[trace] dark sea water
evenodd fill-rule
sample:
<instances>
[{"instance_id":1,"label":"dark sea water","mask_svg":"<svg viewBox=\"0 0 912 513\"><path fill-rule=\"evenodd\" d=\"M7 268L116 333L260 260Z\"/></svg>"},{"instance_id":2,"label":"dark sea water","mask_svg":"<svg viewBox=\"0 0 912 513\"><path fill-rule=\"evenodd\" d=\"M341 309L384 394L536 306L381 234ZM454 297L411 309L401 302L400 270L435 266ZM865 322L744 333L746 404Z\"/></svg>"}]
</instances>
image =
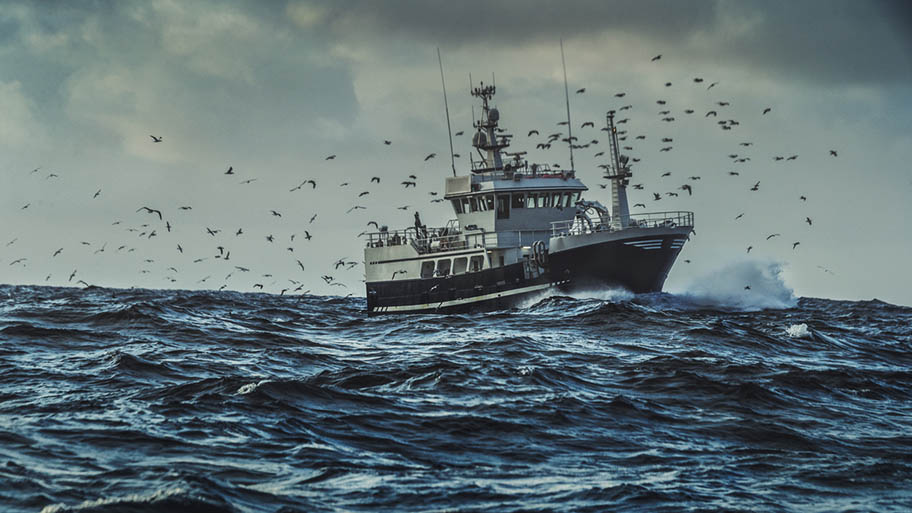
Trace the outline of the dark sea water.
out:
<instances>
[{"instance_id":1,"label":"dark sea water","mask_svg":"<svg viewBox=\"0 0 912 513\"><path fill-rule=\"evenodd\" d=\"M0 286L0 511L240 511L912 511L912 309L875 301L855 302L799 298L776 308L671 295L540 298L519 309L474 315L365 317L362 300L216 292L86 289Z\"/></svg>"}]
</instances>

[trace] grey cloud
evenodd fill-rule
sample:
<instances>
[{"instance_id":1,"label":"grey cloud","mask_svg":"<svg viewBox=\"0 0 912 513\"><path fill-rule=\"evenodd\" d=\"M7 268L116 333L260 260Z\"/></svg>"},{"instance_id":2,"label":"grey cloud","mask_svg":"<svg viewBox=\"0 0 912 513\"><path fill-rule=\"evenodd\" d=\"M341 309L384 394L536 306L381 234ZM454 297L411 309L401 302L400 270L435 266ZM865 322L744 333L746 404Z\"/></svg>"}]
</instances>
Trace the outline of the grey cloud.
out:
<instances>
[{"instance_id":1,"label":"grey cloud","mask_svg":"<svg viewBox=\"0 0 912 513\"><path fill-rule=\"evenodd\" d=\"M385 2L352 0L328 4L328 20L338 31L338 37L351 37L353 29L372 31L371 36L417 38L430 44L447 46L517 44L535 41L564 39L615 31L635 34L668 48L668 53L680 53L689 46L708 44L697 49L714 60L742 66L767 68L771 73L790 74L800 80L852 82L856 83L904 81L912 78L909 54L912 36L909 30L912 8L900 1L859 2L850 0L763 1L727 2L719 0L664 2L646 0L535 2L517 0L496 2L476 1L451 2L446 0ZM743 29L731 32L732 25L744 24Z\"/></svg>"}]
</instances>

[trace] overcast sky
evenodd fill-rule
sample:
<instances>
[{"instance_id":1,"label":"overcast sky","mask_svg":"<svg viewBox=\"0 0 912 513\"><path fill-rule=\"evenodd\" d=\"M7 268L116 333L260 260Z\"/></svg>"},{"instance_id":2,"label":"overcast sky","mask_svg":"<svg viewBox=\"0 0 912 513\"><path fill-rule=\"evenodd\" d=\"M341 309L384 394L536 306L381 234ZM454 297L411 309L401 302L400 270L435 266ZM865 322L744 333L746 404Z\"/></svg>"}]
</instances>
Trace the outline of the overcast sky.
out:
<instances>
[{"instance_id":1,"label":"overcast sky","mask_svg":"<svg viewBox=\"0 0 912 513\"><path fill-rule=\"evenodd\" d=\"M469 74L482 81L495 74L503 126L516 134L513 150L528 150L531 161L569 166L567 148L535 149L565 116L559 40L565 41L574 133L582 140L602 139L605 111L626 105L629 154L637 159L633 181L645 189L631 192L630 203L646 203L649 211L693 210L697 229L669 277L667 288L680 291L736 261L779 262L796 295L912 303L912 228L912 171L912 9L907 2L845 1L478 1L196 2L146 0L107 2L0 2L0 283L72 285L79 279L99 286L251 289L257 283L276 293L297 281L318 293L364 295L363 267L333 270L335 260L362 262L362 242L357 236L371 219L395 227L411 225L414 208L428 225L443 225L453 215L449 204L429 202L451 172L436 47L443 54L453 128L468 133L455 139L458 171L466 172L473 103L467 93ZM578 174L590 188L587 197L609 203L594 153L608 149L601 144L576 153ZM135 211L142 205L161 210L172 231L153 214ZM404 190L399 182L417 174L418 188ZM319 276L330 275L348 287L329 287ZM716 124L725 118L741 123L727 132ZM684 194L653 202L652 192ZM230 261L216 259L218 245L230 252ZM289 191L308 178L318 185ZM669 110L674 122L661 122L661 110ZM693 197L677 188L691 182ZM728 154L751 158L736 164Z\"/></svg>"}]
</instances>

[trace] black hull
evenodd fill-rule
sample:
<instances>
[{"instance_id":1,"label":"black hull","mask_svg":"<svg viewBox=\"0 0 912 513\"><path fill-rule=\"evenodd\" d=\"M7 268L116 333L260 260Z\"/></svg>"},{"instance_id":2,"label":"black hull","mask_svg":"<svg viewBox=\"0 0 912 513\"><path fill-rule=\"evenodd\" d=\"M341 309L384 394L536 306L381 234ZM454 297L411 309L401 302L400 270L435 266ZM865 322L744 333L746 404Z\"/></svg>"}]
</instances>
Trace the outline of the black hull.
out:
<instances>
[{"instance_id":1,"label":"black hull","mask_svg":"<svg viewBox=\"0 0 912 513\"><path fill-rule=\"evenodd\" d=\"M552 282L550 276L546 271L519 263L502 267L440 278L386 281L367 284L367 306L369 315L400 313L459 313L510 308L534 295L558 285Z\"/></svg>"},{"instance_id":2,"label":"black hull","mask_svg":"<svg viewBox=\"0 0 912 513\"><path fill-rule=\"evenodd\" d=\"M669 234L661 237L643 237L636 239L603 242L557 252L549 256L552 276L561 277L567 282L561 286L561 290L568 292L620 287L634 293L660 292L669 273L681 249L685 236ZM661 242L641 242L657 240Z\"/></svg>"},{"instance_id":3,"label":"black hull","mask_svg":"<svg viewBox=\"0 0 912 513\"><path fill-rule=\"evenodd\" d=\"M510 308L550 289L556 289L564 293L620 287L635 293L643 293L660 291L687 235L679 233L667 233L663 235L597 242L554 252L550 255L547 270L532 263L521 263L441 278L384 281L367 283L367 306L369 315L400 313L459 313Z\"/></svg>"}]
</instances>

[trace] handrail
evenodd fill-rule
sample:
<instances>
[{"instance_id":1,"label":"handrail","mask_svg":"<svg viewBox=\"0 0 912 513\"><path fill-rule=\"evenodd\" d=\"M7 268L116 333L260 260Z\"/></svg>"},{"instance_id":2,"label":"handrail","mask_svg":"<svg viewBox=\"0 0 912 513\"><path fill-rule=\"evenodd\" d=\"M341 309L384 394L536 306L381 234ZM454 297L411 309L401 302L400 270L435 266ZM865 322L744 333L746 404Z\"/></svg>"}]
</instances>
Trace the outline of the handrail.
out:
<instances>
[{"instance_id":1,"label":"handrail","mask_svg":"<svg viewBox=\"0 0 912 513\"><path fill-rule=\"evenodd\" d=\"M491 249L503 247L529 246L535 241L547 236L548 229L534 230L513 230L493 232L477 231L468 232L460 231L455 231L451 228L426 228L419 233L416 228L412 227L402 230L373 232L362 234L368 237L367 247L382 247L389 246L410 245L420 254L430 254L471 249Z\"/></svg>"},{"instance_id":2,"label":"handrail","mask_svg":"<svg viewBox=\"0 0 912 513\"><path fill-rule=\"evenodd\" d=\"M559 237L605 231L616 231L634 228L657 228L680 227L694 227L694 213L689 211L670 211L663 212L631 214L621 219L619 224L614 223L593 225L582 221L579 217L568 220L552 222L552 237Z\"/></svg>"}]
</instances>

